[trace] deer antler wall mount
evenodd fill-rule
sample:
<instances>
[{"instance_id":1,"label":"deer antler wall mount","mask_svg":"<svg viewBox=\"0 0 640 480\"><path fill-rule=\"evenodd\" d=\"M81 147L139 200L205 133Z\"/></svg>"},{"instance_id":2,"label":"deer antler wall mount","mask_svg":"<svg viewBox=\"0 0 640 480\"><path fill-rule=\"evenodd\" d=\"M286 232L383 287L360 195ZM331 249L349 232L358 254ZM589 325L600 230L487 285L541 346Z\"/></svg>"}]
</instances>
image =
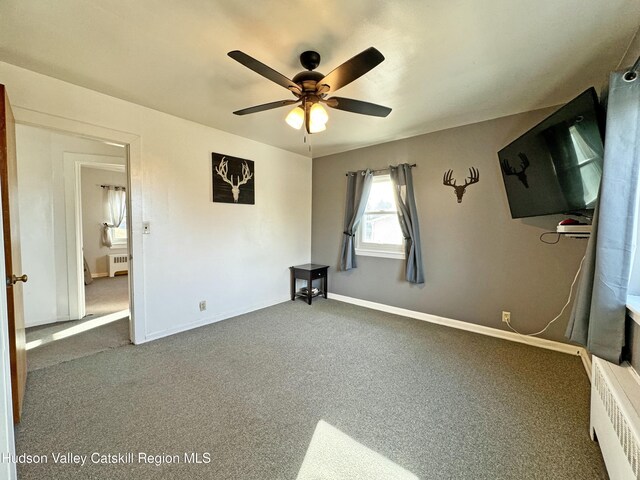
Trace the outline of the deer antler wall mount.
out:
<instances>
[{"instance_id":1,"label":"deer antler wall mount","mask_svg":"<svg viewBox=\"0 0 640 480\"><path fill-rule=\"evenodd\" d=\"M455 194L457 198L457 203L461 203L462 199L467 187L471 185L479 182L479 170L473 166L469 170L469 174L468 181L466 178L464 185L456 185L456 179L453 178L453 170L449 169L443 176L443 184L446 186L451 186L454 190Z\"/></svg>"},{"instance_id":2,"label":"deer antler wall mount","mask_svg":"<svg viewBox=\"0 0 640 480\"><path fill-rule=\"evenodd\" d=\"M213 182L213 202L254 204L254 185L252 180L254 176L253 168L254 162L249 160L214 153L212 154Z\"/></svg>"}]
</instances>

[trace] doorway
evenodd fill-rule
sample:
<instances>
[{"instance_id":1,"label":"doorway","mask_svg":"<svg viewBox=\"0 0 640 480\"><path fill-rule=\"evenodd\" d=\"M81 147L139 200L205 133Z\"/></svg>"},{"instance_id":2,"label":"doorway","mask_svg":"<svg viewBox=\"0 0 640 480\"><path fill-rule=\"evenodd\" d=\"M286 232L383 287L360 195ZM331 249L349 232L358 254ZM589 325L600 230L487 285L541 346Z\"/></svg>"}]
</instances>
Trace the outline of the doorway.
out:
<instances>
[{"instance_id":1,"label":"doorway","mask_svg":"<svg viewBox=\"0 0 640 480\"><path fill-rule=\"evenodd\" d=\"M23 267L30 272L29 283L25 285L25 322L27 329L27 347L28 369L34 370L92 354L131 342L130 287L129 269L118 268L118 277L109 277L108 262L110 254L129 261L129 195L120 195L122 215L115 219L110 215L109 186L125 193L129 182L127 149L122 146L28 125L16 125L18 164L19 205L22 227L21 235Z\"/></svg>"},{"instance_id":2,"label":"doorway","mask_svg":"<svg viewBox=\"0 0 640 480\"><path fill-rule=\"evenodd\" d=\"M126 193L127 177L125 165L106 163L100 160L109 161L108 157L103 157L84 155L84 160L80 161L79 178L80 191L77 197L81 204L76 207L80 212L80 220L77 230L81 234L80 251L76 255L82 255L83 271L84 299L84 313L83 318L91 317L95 318L124 311L128 316L129 304L128 275L129 260Z\"/></svg>"}]
</instances>

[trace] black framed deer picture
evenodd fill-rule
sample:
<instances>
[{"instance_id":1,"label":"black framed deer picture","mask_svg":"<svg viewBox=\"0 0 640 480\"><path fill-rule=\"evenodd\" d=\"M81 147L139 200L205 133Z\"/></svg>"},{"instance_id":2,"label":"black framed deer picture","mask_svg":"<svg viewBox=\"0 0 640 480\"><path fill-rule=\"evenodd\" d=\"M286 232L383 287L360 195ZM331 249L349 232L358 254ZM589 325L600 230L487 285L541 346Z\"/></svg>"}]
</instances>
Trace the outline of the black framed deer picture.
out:
<instances>
[{"instance_id":1,"label":"black framed deer picture","mask_svg":"<svg viewBox=\"0 0 640 480\"><path fill-rule=\"evenodd\" d=\"M254 162L250 160L217 153L213 152L212 156L213 202L244 204L255 205L255 193Z\"/></svg>"}]
</instances>

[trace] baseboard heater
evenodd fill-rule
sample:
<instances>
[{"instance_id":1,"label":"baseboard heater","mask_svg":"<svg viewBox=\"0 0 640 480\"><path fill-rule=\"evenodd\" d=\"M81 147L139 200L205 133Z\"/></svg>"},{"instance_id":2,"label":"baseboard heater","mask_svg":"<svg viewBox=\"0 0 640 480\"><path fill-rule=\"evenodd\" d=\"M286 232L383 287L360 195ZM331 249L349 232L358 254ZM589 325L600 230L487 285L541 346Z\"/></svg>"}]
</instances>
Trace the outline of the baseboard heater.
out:
<instances>
[{"instance_id":1,"label":"baseboard heater","mask_svg":"<svg viewBox=\"0 0 640 480\"><path fill-rule=\"evenodd\" d=\"M591 411L591 438L598 441L611 480L626 479L640 480L640 381L632 367L627 363L618 366L593 356L592 366Z\"/></svg>"},{"instance_id":2,"label":"baseboard heater","mask_svg":"<svg viewBox=\"0 0 640 480\"><path fill-rule=\"evenodd\" d=\"M129 254L107 254L108 265L108 269L109 277L114 277L116 273L127 272L128 274L129 268Z\"/></svg>"}]
</instances>

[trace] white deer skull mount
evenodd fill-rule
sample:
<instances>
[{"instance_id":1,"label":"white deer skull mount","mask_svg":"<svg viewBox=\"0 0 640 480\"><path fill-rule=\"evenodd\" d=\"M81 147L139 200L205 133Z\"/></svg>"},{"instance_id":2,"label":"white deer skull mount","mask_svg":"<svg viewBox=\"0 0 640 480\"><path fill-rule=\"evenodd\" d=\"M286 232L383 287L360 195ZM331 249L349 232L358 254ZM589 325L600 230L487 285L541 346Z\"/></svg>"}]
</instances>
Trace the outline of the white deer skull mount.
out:
<instances>
[{"instance_id":1,"label":"white deer skull mount","mask_svg":"<svg viewBox=\"0 0 640 480\"><path fill-rule=\"evenodd\" d=\"M246 184L251 179L253 175L250 171L248 164L243 161L242 170L242 181L239 175L236 176L237 181L234 185L232 174L230 181L227 177L228 173L228 160L225 160L226 157L222 157L220 164L215 168L215 172L221 177L223 181L227 183L231 186L234 203L237 203L239 199L240 186Z\"/></svg>"}]
</instances>

